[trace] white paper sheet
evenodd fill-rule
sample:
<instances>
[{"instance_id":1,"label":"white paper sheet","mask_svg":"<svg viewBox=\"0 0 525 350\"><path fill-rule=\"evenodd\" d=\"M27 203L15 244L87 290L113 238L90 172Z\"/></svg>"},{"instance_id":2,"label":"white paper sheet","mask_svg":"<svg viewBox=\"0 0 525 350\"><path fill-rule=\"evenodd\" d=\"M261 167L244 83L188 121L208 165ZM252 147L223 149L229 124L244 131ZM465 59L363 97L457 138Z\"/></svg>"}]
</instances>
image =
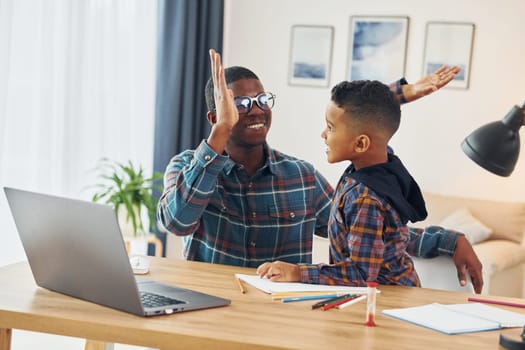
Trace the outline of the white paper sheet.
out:
<instances>
[{"instance_id":1,"label":"white paper sheet","mask_svg":"<svg viewBox=\"0 0 525 350\"><path fill-rule=\"evenodd\" d=\"M308 284L303 283L273 282L266 278L261 278L257 275L235 274L236 277L258 289L266 293L301 292L337 292L353 294L367 294L367 287L332 286L330 285Z\"/></svg>"}]
</instances>

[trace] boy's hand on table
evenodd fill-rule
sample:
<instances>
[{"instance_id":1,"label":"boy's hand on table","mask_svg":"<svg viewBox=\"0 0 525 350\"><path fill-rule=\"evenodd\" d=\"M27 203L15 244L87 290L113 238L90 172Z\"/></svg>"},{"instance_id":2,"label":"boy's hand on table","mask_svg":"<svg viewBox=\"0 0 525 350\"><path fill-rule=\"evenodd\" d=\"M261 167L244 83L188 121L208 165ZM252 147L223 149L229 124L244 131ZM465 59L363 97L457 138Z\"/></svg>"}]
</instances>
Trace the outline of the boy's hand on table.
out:
<instances>
[{"instance_id":1,"label":"boy's hand on table","mask_svg":"<svg viewBox=\"0 0 525 350\"><path fill-rule=\"evenodd\" d=\"M464 286L467 282L467 273L469 274L476 293L481 293L483 286L482 265L468 240L464 236L460 236L457 241L453 259L456 266L460 285Z\"/></svg>"},{"instance_id":2,"label":"boy's hand on table","mask_svg":"<svg viewBox=\"0 0 525 350\"><path fill-rule=\"evenodd\" d=\"M264 263L257 268L257 274L262 278L267 278L275 282L300 282L300 273L299 266L295 264L288 263L280 261L276 261L274 262L270 262Z\"/></svg>"}]
</instances>

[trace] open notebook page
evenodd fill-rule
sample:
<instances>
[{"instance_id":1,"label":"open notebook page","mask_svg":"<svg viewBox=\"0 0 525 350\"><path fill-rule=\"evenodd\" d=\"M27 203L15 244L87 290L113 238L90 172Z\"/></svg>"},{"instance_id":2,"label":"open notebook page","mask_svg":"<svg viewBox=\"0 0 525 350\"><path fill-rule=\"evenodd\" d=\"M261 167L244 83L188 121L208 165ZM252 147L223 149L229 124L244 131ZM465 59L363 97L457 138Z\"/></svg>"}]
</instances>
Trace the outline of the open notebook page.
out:
<instances>
[{"instance_id":1,"label":"open notebook page","mask_svg":"<svg viewBox=\"0 0 525 350\"><path fill-rule=\"evenodd\" d=\"M448 334L455 334L484 331L499 329L505 327L520 327L525 325L525 315L478 303L445 305L436 303L426 305L406 308L383 310L383 314Z\"/></svg>"}]
</instances>

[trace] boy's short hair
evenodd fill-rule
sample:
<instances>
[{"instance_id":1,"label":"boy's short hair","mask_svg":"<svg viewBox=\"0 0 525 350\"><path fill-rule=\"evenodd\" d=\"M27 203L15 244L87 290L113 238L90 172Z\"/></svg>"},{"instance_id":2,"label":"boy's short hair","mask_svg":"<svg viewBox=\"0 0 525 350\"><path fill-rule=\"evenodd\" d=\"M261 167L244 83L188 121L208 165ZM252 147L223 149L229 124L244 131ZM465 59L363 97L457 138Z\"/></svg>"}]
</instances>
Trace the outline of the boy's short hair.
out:
<instances>
[{"instance_id":1,"label":"boy's short hair","mask_svg":"<svg viewBox=\"0 0 525 350\"><path fill-rule=\"evenodd\" d=\"M224 71L226 84L232 83L242 79L254 79L259 80L258 76L252 71L247 68L239 66L233 66L225 69ZM214 90L213 81L211 77L207 81L205 88L205 97L208 111L215 111Z\"/></svg>"},{"instance_id":2,"label":"boy's short hair","mask_svg":"<svg viewBox=\"0 0 525 350\"><path fill-rule=\"evenodd\" d=\"M338 107L344 109L345 113L362 125L380 129L386 131L390 138L397 130L400 124L400 118L401 114L399 102L394 94L388 86L378 81L361 80L355 81L344 81L334 86L331 91L331 101L335 103Z\"/></svg>"}]
</instances>

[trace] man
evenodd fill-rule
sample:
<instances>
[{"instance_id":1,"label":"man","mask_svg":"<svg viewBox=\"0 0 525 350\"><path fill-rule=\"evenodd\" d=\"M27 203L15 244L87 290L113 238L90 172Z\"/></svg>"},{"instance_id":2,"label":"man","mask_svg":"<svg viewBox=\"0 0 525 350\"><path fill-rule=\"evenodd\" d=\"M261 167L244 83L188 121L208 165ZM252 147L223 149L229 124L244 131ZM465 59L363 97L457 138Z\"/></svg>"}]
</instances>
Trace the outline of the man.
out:
<instances>
[{"instance_id":1,"label":"man","mask_svg":"<svg viewBox=\"0 0 525 350\"><path fill-rule=\"evenodd\" d=\"M309 163L284 154L270 147L265 140L271 124L274 95L266 92L259 78L251 71L242 67L232 67L224 70L220 61L220 55L210 49L212 76L206 87L207 117L212 126L209 137L194 150L187 150L173 157L165 171L164 190L159 203L158 222L164 229L184 238L184 254L186 259L241 266L256 267L265 261L278 260L293 263L311 263L313 233L326 237L330 205L333 189L324 177ZM476 292L482 292L481 264L465 237L435 226L424 230L410 229L411 238L407 251L415 256L430 257L438 255L440 251L453 254L461 285L466 283L466 271L470 273ZM411 85L401 80L390 86L400 100L410 102L437 90L451 81L458 71L457 67L443 68Z\"/></svg>"}]
</instances>

